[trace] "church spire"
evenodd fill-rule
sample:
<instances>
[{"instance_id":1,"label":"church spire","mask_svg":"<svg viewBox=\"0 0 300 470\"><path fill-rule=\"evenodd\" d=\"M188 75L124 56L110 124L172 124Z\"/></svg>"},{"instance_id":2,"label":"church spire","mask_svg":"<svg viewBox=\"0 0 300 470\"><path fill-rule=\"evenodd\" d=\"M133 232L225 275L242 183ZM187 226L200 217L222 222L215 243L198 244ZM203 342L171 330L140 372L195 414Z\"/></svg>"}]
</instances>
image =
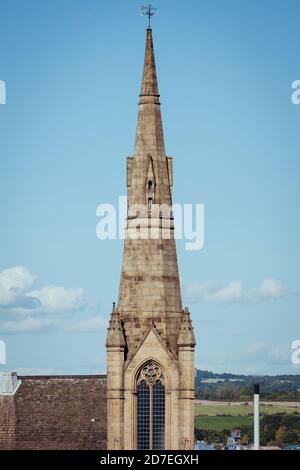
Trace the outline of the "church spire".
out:
<instances>
[{"instance_id":1,"label":"church spire","mask_svg":"<svg viewBox=\"0 0 300 470\"><path fill-rule=\"evenodd\" d=\"M107 337L107 391L108 449L192 449L194 444L194 352L195 340L188 310L182 311L182 307L172 208L172 191L173 181L172 158L166 156L152 36L152 30L148 26L146 36L146 45L134 155L127 158L127 175L128 209L126 231L118 304L113 309ZM142 10L150 19L156 9L149 5ZM159 409L159 426L153 419L145 419ZM153 380L153 373L159 394L149 380Z\"/></svg>"},{"instance_id":2,"label":"church spire","mask_svg":"<svg viewBox=\"0 0 300 470\"><path fill-rule=\"evenodd\" d=\"M162 339L170 350L177 354L177 342L181 321L181 313L182 307L172 211L172 159L166 156L154 54L151 28L147 28L144 67L139 107L134 156L128 157L127 162L128 217L118 304L118 310L123 323L128 357L135 353L141 337L153 320ZM144 207L146 212L136 211L136 207ZM165 210L156 211L158 206ZM145 233L146 238L138 234ZM148 228L150 223L154 230Z\"/></svg>"},{"instance_id":3,"label":"church spire","mask_svg":"<svg viewBox=\"0 0 300 470\"><path fill-rule=\"evenodd\" d=\"M155 172L158 161L163 167L166 159L163 129L162 119L160 106L157 75L156 70L154 50L153 44L152 29L148 27L146 34L146 42L144 63L143 74L140 97L138 118L135 145L135 155L140 162L140 166L145 166L146 170L142 171L147 171L149 164L149 156L153 159ZM162 192L169 193L168 188L162 184L157 188L158 192ZM171 204L170 197L156 202ZM136 193L130 203L142 203L143 201L135 199Z\"/></svg>"},{"instance_id":4,"label":"church spire","mask_svg":"<svg viewBox=\"0 0 300 470\"><path fill-rule=\"evenodd\" d=\"M154 103L159 104L159 96L156 70L154 50L153 46L152 29L148 27L147 29L146 44L143 75L141 91L140 98L140 104L145 103Z\"/></svg>"}]
</instances>

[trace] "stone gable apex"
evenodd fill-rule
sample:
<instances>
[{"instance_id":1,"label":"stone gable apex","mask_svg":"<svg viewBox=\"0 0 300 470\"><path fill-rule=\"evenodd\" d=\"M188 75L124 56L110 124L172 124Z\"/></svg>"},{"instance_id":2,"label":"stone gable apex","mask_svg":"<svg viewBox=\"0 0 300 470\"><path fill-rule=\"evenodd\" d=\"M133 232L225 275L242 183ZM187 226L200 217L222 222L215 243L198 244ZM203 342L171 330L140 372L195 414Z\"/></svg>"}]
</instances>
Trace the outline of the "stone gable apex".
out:
<instances>
[{"instance_id":1,"label":"stone gable apex","mask_svg":"<svg viewBox=\"0 0 300 470\"><path fill-rule=\"evenodd\" d=\"M136 363L137 358L140 362L140 358L144 356L144 351L147 352L148 349L151 350L151 355L146 353L144 361L152 359L152 360L156 360L161 363L163 359L168 359L168 361L176 361L175 357L172 353L167 347L157 331L154 323L145 331L144 336L141 341L139 345L134 353L126 362L124 368L124 373L131 365ZM157 354L158 350L162 352L164 357L163 358Z\"/></svg>"}]
</instances>

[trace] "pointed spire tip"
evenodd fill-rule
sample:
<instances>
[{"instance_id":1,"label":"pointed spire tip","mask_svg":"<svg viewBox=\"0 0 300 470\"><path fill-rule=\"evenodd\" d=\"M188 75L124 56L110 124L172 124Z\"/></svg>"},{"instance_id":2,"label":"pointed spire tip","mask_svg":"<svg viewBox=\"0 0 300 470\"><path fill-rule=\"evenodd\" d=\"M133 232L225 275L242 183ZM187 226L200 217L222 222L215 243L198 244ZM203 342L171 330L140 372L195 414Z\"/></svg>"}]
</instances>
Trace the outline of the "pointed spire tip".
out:
<instances>
[{"instance_id":1,"label":"pointed spire tip","mask_svg":"<svg viewBox=\"0 0 300 470\"><path fill-rule=\"evenodd\" d=\"M152 35L152 31L151 27L147 27L146 43L143 75L140 99L141 97L140 104L147 103L154 103L159 104L159 93L158 88L156 68L154 51Z\"/></svg>"}]
</instances>

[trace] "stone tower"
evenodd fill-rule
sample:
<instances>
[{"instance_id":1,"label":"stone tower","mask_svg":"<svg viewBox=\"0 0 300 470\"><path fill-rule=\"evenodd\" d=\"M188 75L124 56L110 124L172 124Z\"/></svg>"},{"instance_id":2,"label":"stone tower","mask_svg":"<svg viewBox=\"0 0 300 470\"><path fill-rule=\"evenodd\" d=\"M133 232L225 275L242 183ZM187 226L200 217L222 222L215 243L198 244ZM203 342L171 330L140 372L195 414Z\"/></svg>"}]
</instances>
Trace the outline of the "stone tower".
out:
<instances>
[{"instance_id":1,"label":"stone tower","mask_svg":"<svg viewBox=\"0 0 300 470\"><path fill-rule=\"evenodd\" d=\"M194 445L194 358L195 338L188 308L182 309L172 210L172 190L173 182L172 157L166 157L151 27L147 31L145 56L134 156L127 158L128 215L118 305L113 307L107 337L107 393L108 449L192 449Z\"/></svg>"}]
</instances>

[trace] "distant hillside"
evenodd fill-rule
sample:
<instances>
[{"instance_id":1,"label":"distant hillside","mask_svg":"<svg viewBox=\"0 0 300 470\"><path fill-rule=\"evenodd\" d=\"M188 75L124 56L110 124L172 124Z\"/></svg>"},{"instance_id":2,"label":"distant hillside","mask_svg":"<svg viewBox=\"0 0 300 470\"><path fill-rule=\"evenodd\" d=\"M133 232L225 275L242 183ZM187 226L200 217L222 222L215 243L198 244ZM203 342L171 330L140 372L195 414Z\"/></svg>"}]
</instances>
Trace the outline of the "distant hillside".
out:
<instances>
[{"instance_id":1,"label":"distant hillside","mask_svg":"<svg viewBox=\"0 0 300 470\"><path fill-rule=\"evenodd\" d=\"M261 398L268 400L277 400L300 401L300 375L259 376L224 373L220 374L207 371L197 370L195 379L196 395L197 399L216 400L234 400L245 401L251 399L253 392L253 383L260 383L261 387Z\"/></svg>"}]
</instances>

